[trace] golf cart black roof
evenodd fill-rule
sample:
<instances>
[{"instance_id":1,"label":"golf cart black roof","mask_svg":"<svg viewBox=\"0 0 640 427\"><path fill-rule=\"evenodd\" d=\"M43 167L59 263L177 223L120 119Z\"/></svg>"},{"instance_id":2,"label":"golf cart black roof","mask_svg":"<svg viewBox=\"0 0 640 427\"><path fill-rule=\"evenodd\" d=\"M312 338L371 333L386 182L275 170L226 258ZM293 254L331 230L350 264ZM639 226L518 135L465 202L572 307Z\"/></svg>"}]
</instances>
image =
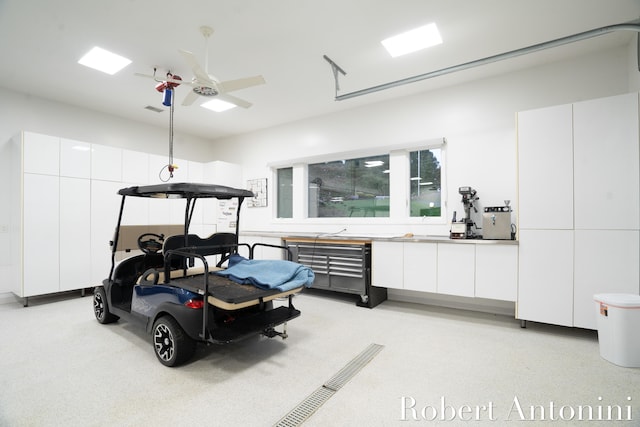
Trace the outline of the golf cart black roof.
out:
<instances>
[{"instance_id":1,"label":"golf cart black roof","mask_svg":"<svg viewBox=\"0 0 640 427\"><path fill-rule=\"evenodd\" d=\"M189 199L200 198L211 198L224 199L254 197L254 195L251 191L213 184L191 183L164 183L160 184L141 186L136 186L120 189L117 193L124 196L161 198L185 198Z\"/></svg>"}]
</instances>

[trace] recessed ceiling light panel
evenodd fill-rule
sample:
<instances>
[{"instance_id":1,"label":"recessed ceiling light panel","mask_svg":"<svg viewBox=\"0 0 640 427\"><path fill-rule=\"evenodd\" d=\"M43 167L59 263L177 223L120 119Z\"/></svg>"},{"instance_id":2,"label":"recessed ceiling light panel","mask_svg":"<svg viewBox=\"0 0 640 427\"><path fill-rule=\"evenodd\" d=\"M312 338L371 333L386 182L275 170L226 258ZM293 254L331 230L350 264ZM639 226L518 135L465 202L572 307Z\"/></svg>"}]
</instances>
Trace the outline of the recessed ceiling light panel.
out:
<instances>
[{"instance_id":1,"label":"recessed ceiling light panel","mask_svg":"<svg viewBox=\"0 0 640 427\"><path fill-rule=\"evenodd\" d=\"M237 107L233 104L219 99L213 99L200 105L203 107L209 109L216 112L221 112Z\"/></svg>"},{"instance_id":2,"label":"recessed ceiling light panel","mask_svg":"<svg viewBox=\"0 0 640 427\"><path fill-rule=\"evenodd\" d=\"M111 75L116 73L131 63L131 60L98 47L94 47L78 61L79 64L98 70Z\"/></svg>"},{"instance_id":3,"label":"recessed ceiling light panel","mask_svg":"<svg viewBox=\"0 0 640 427\"><path fill-rule=\"evenodd\" d=\"M437 45L442 43L442 39L435 22L427 25L417 28L395 36L386 39L381 42L393 58L396 57Z\"/></svg>"}]
</instances>

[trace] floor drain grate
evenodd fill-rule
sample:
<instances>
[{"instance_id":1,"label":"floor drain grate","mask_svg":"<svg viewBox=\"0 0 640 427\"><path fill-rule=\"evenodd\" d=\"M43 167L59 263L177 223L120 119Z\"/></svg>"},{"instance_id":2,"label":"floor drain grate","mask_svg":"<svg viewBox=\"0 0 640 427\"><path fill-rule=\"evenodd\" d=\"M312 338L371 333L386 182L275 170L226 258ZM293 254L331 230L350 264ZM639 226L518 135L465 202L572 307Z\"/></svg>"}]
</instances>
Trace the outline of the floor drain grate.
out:
<instances>
[{"instance_id":1,"label":"floor drain grate","mask_svg":"<svg viewBox=\"0 0 640 427\"><path fill-rule=\"evenodd\" d=\"M376 344L371 344L330 379L305 399L296 407L275 424L275 427L290 427L299 426L307 419L334 394L352 378L381 351L384 346Z\"/></svg>"}]
</instances>

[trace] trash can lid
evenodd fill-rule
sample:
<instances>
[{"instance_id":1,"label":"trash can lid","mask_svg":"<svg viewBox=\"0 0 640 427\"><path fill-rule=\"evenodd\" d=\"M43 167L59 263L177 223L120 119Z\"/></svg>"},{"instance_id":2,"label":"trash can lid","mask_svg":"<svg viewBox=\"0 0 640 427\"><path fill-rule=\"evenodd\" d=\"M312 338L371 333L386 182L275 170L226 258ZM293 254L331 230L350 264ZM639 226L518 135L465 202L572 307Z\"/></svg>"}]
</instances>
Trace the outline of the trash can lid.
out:
<instances>
[{"instance_id":1,"label":"trash can lid","mask_svg":"<svg viewBox=\"0 0 640 427\"><path fill-rule=\"evenodd\" d=\"M594 294L594 301L615 306L623 308L640 308L640 295L631 294L615 293L611 293L607 294Z\"/></svg>"}]
</instances>

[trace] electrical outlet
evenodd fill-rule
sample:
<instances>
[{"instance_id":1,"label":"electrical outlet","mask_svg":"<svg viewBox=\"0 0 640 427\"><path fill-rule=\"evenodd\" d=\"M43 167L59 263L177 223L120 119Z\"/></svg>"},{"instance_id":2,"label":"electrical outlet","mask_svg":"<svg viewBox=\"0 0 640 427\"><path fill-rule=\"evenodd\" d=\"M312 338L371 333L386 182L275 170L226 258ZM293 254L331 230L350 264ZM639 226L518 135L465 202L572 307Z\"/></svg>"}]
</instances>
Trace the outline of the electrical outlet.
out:
<instances>
[{"instance_id":1,"label":"electrical outlet","mask_svg":"<svg viewBox=\"0 0 640 427\"><path fill-rule=\"evenodd\" d=\"M0 234L7 233L8 233L9 229L9 226L4 224L0 224Z\"/></svg>"}]
</instances>

